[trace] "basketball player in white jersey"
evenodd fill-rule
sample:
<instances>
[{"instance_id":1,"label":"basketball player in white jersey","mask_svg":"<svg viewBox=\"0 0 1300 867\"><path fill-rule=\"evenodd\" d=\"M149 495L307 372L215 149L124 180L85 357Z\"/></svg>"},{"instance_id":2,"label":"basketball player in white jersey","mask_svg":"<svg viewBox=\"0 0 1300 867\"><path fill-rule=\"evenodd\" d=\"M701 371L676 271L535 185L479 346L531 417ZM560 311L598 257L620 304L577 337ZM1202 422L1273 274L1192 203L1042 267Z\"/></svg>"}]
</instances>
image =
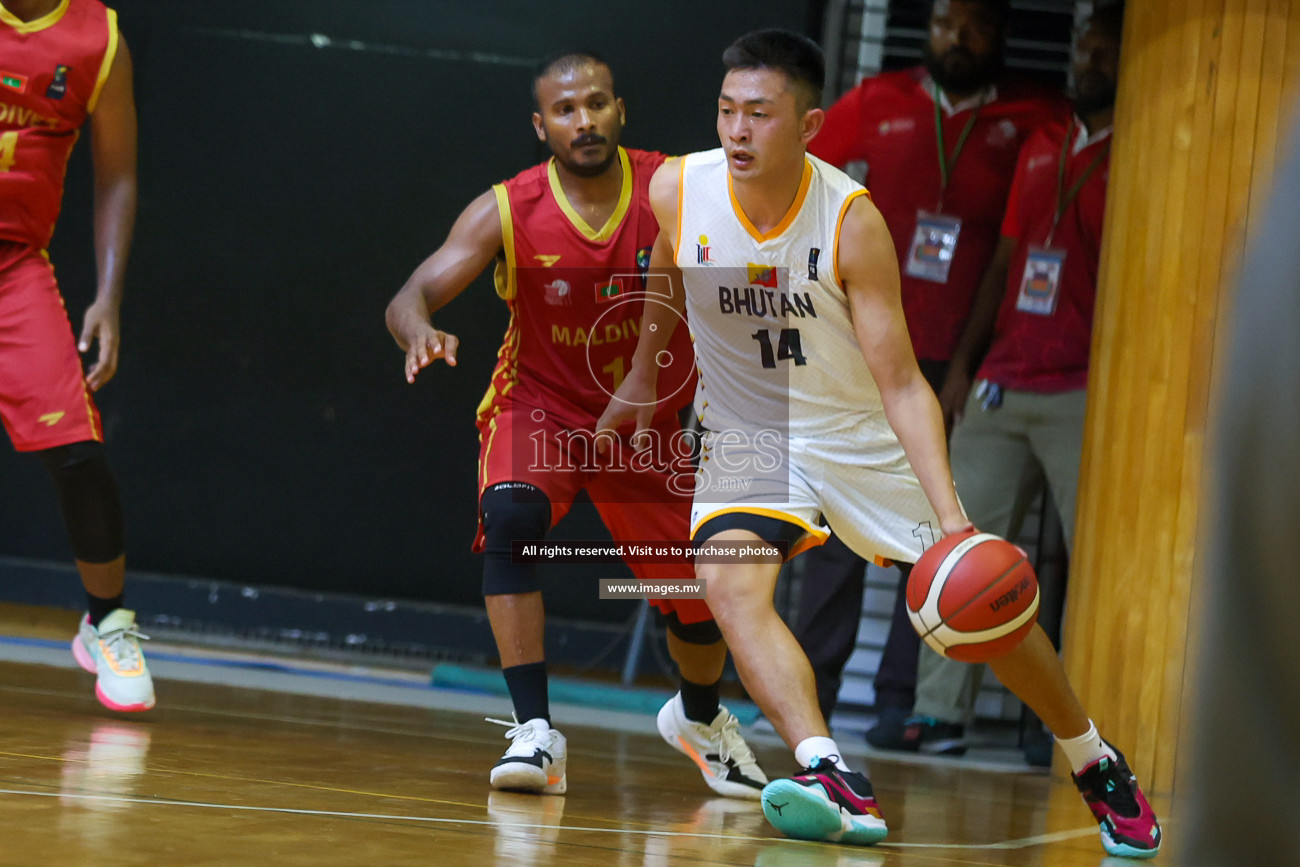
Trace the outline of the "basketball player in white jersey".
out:
<instances>
[{"instance_id":1,"label":"basketball player in white jersey","mask_svg":"<svg viewBox=\"0 0 1300 867\"><path fill-rule=\"evenodd\" d=\"M649 192L661 229L652 256L652 272L662 274L662 303L647 303L634 364L597 426L604 431L635 421L634 444L649 430L659 362L683 310L688 317L701 377L695 406L706 431L692 514L692 537L701 547L696 569L746 688L793 751L803 772L765 787L762 808L773 826L793 837L861 844L877 843L888 833L866 776L848 770L819 710L808 660L772 605L781 558L744 555L769 544L786 556L826 538L826 523L859 555L912 562L939 537L972 528L953 488L940 409L914 358L901 307L897 257L884 221L861 187L831 166L805 153L822 122L823 59L815 43L788 31L770 30L743 35L725 53L717 125L722 148L669 161L654 175ZM1074 693L1047 637L1038 626L1014 651L990 664L996 675L1042 718L1059 739L1111 853L1150 858L1159 846L1160 829L1125 763L1098 734Z\"/></svg>"}]
</instances>

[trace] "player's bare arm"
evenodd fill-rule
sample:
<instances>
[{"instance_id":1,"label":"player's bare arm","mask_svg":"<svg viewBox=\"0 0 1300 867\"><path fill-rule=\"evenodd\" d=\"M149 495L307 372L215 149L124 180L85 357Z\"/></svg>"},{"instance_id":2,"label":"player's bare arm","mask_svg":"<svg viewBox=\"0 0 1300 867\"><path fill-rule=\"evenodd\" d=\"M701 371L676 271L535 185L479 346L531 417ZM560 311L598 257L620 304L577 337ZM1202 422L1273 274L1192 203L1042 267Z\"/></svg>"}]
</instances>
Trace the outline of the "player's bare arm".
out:
<instances>
[{"instance_id":1,"label":"player's bare arm","mask_svg":"<svg viewBox=\"0 0 1300 867\"><path fill-rule=\"evenodd\" d=\"M116 371L120 340L120 311L125 271L134 224L137 199L137 129L131 57L124 41L120 41L91 119L92 147L94 170L94 230L97 266L97 290L95 299L86 311L78 346L81 352L89 351L91 344L98 341L98 356L87 375L87 386L95 392L110 381Z\"/></svg>"},{"instance_id":2,"label":"player's bare arm","mask_svg":"<svg viewBox=\"0 0 1300 867\"><path fill-rule=\"evenodd\" d=\"M432 327L431 316L461 293L502 250L503 242L500 217L495 193L489 190L472 201L458 217L443 245L418 267L388 305L386 312L387 327L397 343L406 353L404 370L407 382L413 382L419 371L440 357L454 367L459 343L457 336Z\"/></svg>"},{"instance_id":3,"label":"player's bare arm","mask_svg":"<svg viewBox=\"0 0 1300 867\"><path fill-rule=\"evenodd\" d=\"M1016 245L1016 239L1002 235L993 257L984 275L974 300L971 312L957 345L939 397L946 428L950 432L955 424L959 422L978 366L990 342L1006 290L1009 267Z\"/></svg>"},{"instance_id":4,"label":"player's bare arm","mask_svg":"<svg viewBox=\"0 0 1300 867\"><path fill-rule=\"evenodd\" d=\"M945 535L971 527L955 494L948 458L943 422L938 403L916 363L903 313L895 250L882 216L866 196L853 201L843 222L837 253L839 272L846 291L857 340L872 375L880 390L885 413L939 519Z\"/></svg>"},{"instance_id":5,"label":"player's bare arm","mask_svg":"<svg viewBox=\"0 0 1300 867\"><path fill-rule=\"evenodd\" d=\"M659 302L645 304L638 343L632 359L631 369L612 398L597 423L596 430L617 430L629 422L635 425L632 442L635 447L640 444L640 432L649 428L656 404L659 353L665 350L685 310L685 294L680 271L675 263L675 253L680 177L680 159L668 160L657 169L649 185L650 202L660 228L650 258L649 298ZM670 295L661 294L671 287Z\"/></svg>"}]
</instances>

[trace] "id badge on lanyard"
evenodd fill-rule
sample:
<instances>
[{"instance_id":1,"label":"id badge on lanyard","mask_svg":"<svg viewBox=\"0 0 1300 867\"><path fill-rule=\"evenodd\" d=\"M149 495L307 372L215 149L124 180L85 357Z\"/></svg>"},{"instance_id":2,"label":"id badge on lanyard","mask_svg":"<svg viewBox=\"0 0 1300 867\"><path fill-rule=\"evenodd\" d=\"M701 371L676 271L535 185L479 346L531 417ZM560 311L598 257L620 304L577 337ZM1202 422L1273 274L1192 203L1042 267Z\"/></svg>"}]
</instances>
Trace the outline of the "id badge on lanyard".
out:
<instances>
[{"instance_id":1,"label":"id badge on lanyard","mask_svg":"<svg viewBox=\"0 0 1300 867\"><path fill-rule=\"evenodd\" d=\"M951 156L946 151L940 107L941 94L935 93L935 127L941 181L939 203L935 212L918 211L917 221L904 267L904 273L911 277L942 284L947 282L961 230L961 219L943 214L943 201L958 157L977 120L983 103L973 111L956 143Z\"/></svg>"},{"instance_id":2,"label":"id badge on lanyard","mask_svg":"<svg viewBox=\"0 0 1300 867\"><path fill-rule=\"evenodd\" d=\"M946 283L955 252L961 228L960 218L918 210L917 221L906 261L905 272L908 276L938 283Z\"/></svg>"},{"instance_id":3,"label":"id badge on lanyard","mask_svg":"<svg viewBox=\"0 0 1300 867\"><path fill-rule=\"evenodd\" d=\"M1053 314L1057 305L1066 251L1063 249L1032 245L1029 249L1020 283L1016 305L1018 311L1036 315L1049 316Z\"/></svg>"}]
</instances>

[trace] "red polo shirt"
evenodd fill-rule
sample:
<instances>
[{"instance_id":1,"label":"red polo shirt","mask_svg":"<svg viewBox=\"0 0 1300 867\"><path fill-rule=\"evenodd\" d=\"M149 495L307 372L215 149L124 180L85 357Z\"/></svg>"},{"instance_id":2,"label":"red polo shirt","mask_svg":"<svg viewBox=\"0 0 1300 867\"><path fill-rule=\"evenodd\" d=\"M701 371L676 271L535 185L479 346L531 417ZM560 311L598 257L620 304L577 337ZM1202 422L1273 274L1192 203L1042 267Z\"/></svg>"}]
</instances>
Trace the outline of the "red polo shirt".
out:
<instances>
[{"instance_id":1,"label":"red polo shirt","mask_svg":"<svg viewBox=\"0 0 1300 867\"><path fill-rule=\"evenodd\" d=\"M1109 130L1088 139L1080 122L1052 123L1034 133L1021 152L1001 233L1017 241L1008 274L1008 284L989 351L977 375L1012 389L1046 393L1083 389L1086 383L1109 163ZM1063 188L1067 193L1095 160L1096 166L1063 214L1053 236L1051 248L1065 251L1055 310L1049 315L1040 315L1016 309L1030 246L1045 246L1056 209L1060 158L1069 137Z\"/></svg>"},{"instance_id":2,"label":"red polo shirt","mask_svg":"<svg viewBox=\"0 0 1300 867\"><path fill-rule=\"evenodd\" d=\"M1053 118L1063 121L1069 117L1068 103L1054 90L1018 77L1006 76L993 88L992 99L979 106L977 118L954 166L944 200L943 213L963 220L946 285L902 275L902 301L917 357L930 360L949 360L968 316L977 287L995 249L1018 151L1033 130ZM939 204L941 183L932 85L923 66L904 71L884 73L866 80L844 95L828 112L824 127L808 148L811 153L839 167L857 159L867 162L866 183L889 228L902 270L916 224L918 210L934 211ZM944 112L942 121L945 149L951 153L976 108L975 101L952 113Z\"/></svg>"}]
</instances>

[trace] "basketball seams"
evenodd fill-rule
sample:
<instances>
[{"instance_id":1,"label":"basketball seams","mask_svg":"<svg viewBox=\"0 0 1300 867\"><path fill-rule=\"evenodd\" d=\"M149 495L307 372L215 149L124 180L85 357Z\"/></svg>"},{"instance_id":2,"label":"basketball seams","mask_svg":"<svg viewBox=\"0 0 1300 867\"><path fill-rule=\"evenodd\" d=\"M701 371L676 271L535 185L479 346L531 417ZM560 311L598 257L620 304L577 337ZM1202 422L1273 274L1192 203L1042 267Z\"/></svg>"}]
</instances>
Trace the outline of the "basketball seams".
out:
<instances>
[{"instance_id":1,"label":"basketball seams","mask_svg":"<svg viewBox=\"0 0 1300 867\"><path fill-rule=\"evenodd\" d=\"M946 555L930 581L925 600L917 614L926 630L922 635L923 639L946 621L939 611L939 601L951 573L966 556L979 545L990 540L997 540L1001 538L992 534L983 533L973 535L963 540Z\"/></svg>"},{"instance_id":2,"label":"basketball seams","mask_svg":"<svg viewBox=\"0 0 1300 867\"><path fill-rule=\"evenodd\" d=\"M953 647L970 644L977 644L998 639L1011 634L1022 627L1030 619L1036 616L1039 607L1040 591L1036 586L1034 596L1029 606L1014 619L1004 624L984 630L976 631L960 631L953 628L946 623L941 624L930 634L946 628L956 640L945 644L945 647Z\"/></svg>"},{"instance_id":3,"label":"basketball seams","mask_svg":"<svg viewBox=\"0 0 1300 867\"><path fill-rule=\"evenodd\" d=\"M975 648L982 644L992 644L1016 635L1035 619L1040 605L1040 591L1027 557L1022 550L1014 561L988 582L966 602L945 617L942 613L942 597L951 577L968 555L985 543L995 541L1010 545L994 534L976 533L962 540L945 554L927 583L919 610L913 610L909 604L909 615L922 638L935 650L945 655L960 648ZM986 604L989 591L1019 572L1024 571L1034 583L1034 594L1028 605L1011 620L998 626L977 631L967 631L953 627L951 623L978 603Z\"/></svg>"},{"instance_id":4,"label":"basketball seams","mask_svg":"<svg viewBox=\"0 0 1300 867\"><path fill-rule=\"evenodd\" d=\"M968 601L957 608L941 621L946 624L950 622L972 606L981 601L990 588L994 587L1023 564L1027 564L1027 558L1022 555L1019 559L1014 562L1010 567L999 574L976 593ZM942 587L936 597L936 609L938 606L938 597L942 597Z\"/></svg>"}]
</instances>

